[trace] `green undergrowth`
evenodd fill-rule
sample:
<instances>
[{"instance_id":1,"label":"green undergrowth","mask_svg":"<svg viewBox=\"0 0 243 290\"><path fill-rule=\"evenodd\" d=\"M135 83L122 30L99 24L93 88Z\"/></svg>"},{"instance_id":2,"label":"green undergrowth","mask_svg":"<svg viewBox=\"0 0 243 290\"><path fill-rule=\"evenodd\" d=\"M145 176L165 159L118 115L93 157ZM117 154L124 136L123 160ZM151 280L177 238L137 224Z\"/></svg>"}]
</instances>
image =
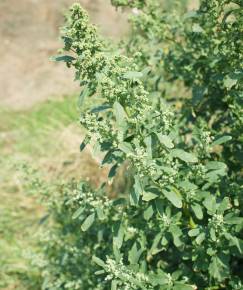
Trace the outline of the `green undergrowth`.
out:
<instances>
[{"instance_id":1,"label":"green undergrowth","mask_svg":"<svg viewBox=\"0 0 243 290\"><path fill-rule=\"evenodd\" d=\"M44 174L47 166L53 166L56 171L55 164L49 165L50 162L54 163L60 160L59 156L61 155L64 146L58 137L64 130L68 130L70 134L78 128L78 112L77 98L72 96L63 98L58 100L54 99L35 105L32 109L25 111L14 111L10 109L0 107L0 176L0 285L0 289L15 289L22 290L31 289L36 290L40 289L39 284L40 278L38 272L28 264L28 258L29 252L36 249L36 238L35 234L38 230L39 226L39 222L44 213L44 209L40 205L39 200L35 197L26 194L18 169L19 167L28 166L42 170ZM50 159L55 151L55 160Z\"/></svg>"}]
</instances>

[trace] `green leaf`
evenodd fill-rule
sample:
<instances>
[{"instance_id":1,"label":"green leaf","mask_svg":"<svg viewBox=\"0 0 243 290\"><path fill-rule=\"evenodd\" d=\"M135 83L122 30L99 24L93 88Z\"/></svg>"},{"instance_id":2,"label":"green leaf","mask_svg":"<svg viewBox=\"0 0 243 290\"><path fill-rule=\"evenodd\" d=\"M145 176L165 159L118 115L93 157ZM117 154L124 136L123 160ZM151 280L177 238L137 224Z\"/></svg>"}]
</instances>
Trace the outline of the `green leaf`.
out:
<instances>
[{"instance_id":1,"label":"green leaf","mask_svg":"<svg viewBox=\"0 0 243 290\"><path fill-rule=\"evenodd\" d=\"M211 214L211 215L215 213L216 211L216 198L214 196L210 195L208 196L207 196L203 202L203 204L206 208L209 214Z\"/></svg>"},{"instance_id":2,"label":"green leaf","mask_svg":"<svg viewBox=\"0 0 243 290\"><path fill-rule=\"evenodd\" d=\"M227 165L225 163L216 161L211 161L207 163L206 162L205 168L206 166L207 170L225 170L227 169Z\"/></svg>"},{"instance_id":3,"label":"green leaf","mask_svg":"<svg viewBox=\"0 0 243 290\"><path fill-rule=\"evenodd\" d=\"M79 107L82 107L84 102L85 98L89 96L90 92L89 87L87 86L85 86L81 92L79 96L78 103Z\"/></svg>"},{"instance_id":4,"label":"green leaf","mask_svg":"<svg viewBox=\"0 0 243 290\"><path fill-rule=\"evenodd\" d=\"M131 193L131 199L133 203L133 204L137 205L139 201L140 197L143 193L143 189L141 181L139 177L139 176L136 175L134 178L135 181L132 192Z\"/></svg>"},{"instance_id":5,"label":"green leaf","mask_svg":"<svg viewBox=\"0 0 243 290\"><path fill-rule=\"evenodd\" d=\"M99 258L95 256L93 256L92 259L92 261L98 265L103 268L106 268L106 263L105 265L104 261Z\"/></svg>"},{"instance_id":6,"label":"green leaf","mask_svg":"<svg viewBox=\"0 0 243 290\"><path fill-rule=\"evenodd\" d=\"M132 247L130 251L128 253L128 259L131 265L137 264L141 255L143 251L142 248L138 249L137 242L135 242Z\"/></svg>"},{"instance_id":7,"label":"green leaf","mask_svg":"<svg viewBox=\"0 0 243 290\"><path fill-rule=\"evenodd\" d=\"M81 226L82 231L87 231L92 225L95 219L95 213L94 213L90 215L85 219L85 220Z\"/></svg>"},{"instance_id":8,"label":"green leaf","mask_svg":"<svg viewBox=\"0 0 243 290\"><path fill-rule=\"evenodd\" d=\"M224 278L224 265L219 258L220 257L214 256L211 261L210 265L209 266L209 272L210 276L219 281L222 281Z\"/></svg>"},{"instance_id":9,"label":"green leaf","mask_svg":"<svg viewBox=\"0 0 243 290\"><path fill-rule=\"evenodd\" d=\"M141 72L131 71L126 72L123 76L125 79L138 79L143 77L143 73Z\"/></svg>"},{"instance_id":10,"label":"green leaf","mask_svg":"<svg viewBox=\"0 0 243 290\"><path fill-rule=\"evenodd\" d=\"M90 136L86 135L86 136L83 141L80 145L80 151L83 151L86 146L90 141L91 137L90 139Z\"/></svg>"},{"instance_id":11,"label":"green leaf","mask_svg":"<svg viewBox=\"0 0 243 290\"><path fill-rule=\"evenodd\" d=\"M174 191L168 191L164 189L162 191L164 195L174 206L178 208L182 208L182 201L181 196L177 195Z\"/></svg>"},{"instance_id":12,"label":"green leaf","mask_svg":"<svg viewBox=\"0 0 243 290\"><path fill-rule=\"evenodd\" d=\"M111 108L111 106L107 104L103 104L103 105L98 106L92 109L91 112L92 113L97 113L102 112L106 110Z\"/></svg>"},{"instance_id":13,"label":"green leaf","mask_svg":"<svg viewBox=\"0 0 243 290\"><path fill-rule=\"evenodd\" d=\"M243 217L236 217L232 216L234 217L229 217L225 216L224 218L224 222L227 224L234 224L243 225Z\"/></svg>"},{"instance_id":14,"label":"green leaf","mask_svg":"<svg viewBox=\"0 0 243 290\"><path fill-rule=\"evenodd\" d=\"M119 144L118 148L125 153L128 154L133 152L133 149L130 143L124 142L123 142Z\"/></svg>"},{"instance_id":15,"label":"green leaf","mask_svg":"<svg viewBox=\"0 0 243 290\"><path fill-rule=\"evenodd\" d=\"M199 220L203 219L203 214L202 207L198 204L196 203L191 205L193 211L198 219L201 219Z\"/></svg>"},{"instance_id":16,"label":"green leaf","mask_svg":"<svg viewBox=\"0 0 243 290\"><path fill-rule=\"evenodd\" d=\"M224 86L228 89L230 89L237 84L238 80L236 79L232 79L228 74L224 80Z\"/></svg>"},{"instance_id":17,"label":"green leaf","mask_svg":"<svg viewBox=\"0 0 243 290\"><path fill-rule=\"evenodd\" d=\"M231 140L232 138L233 137L227 135L222 137L221 137L213 142L211 145L211 146L220 145L227 142Z\"/></svg>"},{"instance_id":18,"label":"green leaf","mask_svg":"<svg viewBox=\"0 0 243 290\"><path fill-rule=\"evenodd\" d=\"M195 289L195 288L189 285L185 284L181 282L175 282L173 289L174 290L191 290Z\"/></svg>"},{"instance_id":19,"label":"green leaf","mask_svg":"<svg viewBox=\"0 0 243 290\"><path fill-rule=\"evenodd\" d=\"M119 288L117 288L119 284L119 281L117 280L112 280L111 285L111 290L116 290Z\"/></svg>"},{"instance_id":20,"label":"green leaf","mask_svg":"<svg viewBox=\"0 0 243 290\"><path fill-rule=\"evenodd\" d=\"M171 139L168 135L164 135L160 133L157 133L158 138L161 143L168 148L174 148L174 145Z\"/></svg>"},{"instance_id":21,"label":"green leaf","mask_svg":"<svg viewBox=\"0 0 243 290\"><path fill-rule=\"evenodd\" d=\"M120 249L122 247L124 236L124 228L121 222L119 222L115 224L113 228L114 233L113 236L113 244L118 248L116 249Z\"/></svg>"},{"instance_id":22,"label":"green leaf","mask_svg":"<svg viewBox=\"0 0 243 290\"><path fill-rule=\"evenodd\" d=\"M181 159L181 160L186 162L187 163L194 163L198 162L198 160L196 156L195 156L191 153L189 153L181 149L173 149L171 152L171 156L174 157Z\"/></svg>"},{"instance_id":23,"label":"green leaf","mask_svg":"<svg viewBox=\"0 0 243 290\"><path fill-rule=\"evenodd\" d=\"M156 199L155 204L156 204L156 208L159 215L162 217L164 213L164 204L162 200L160 199Z\"/></svg>"},{"instance_id":24,"label":"green leaf","mask_svg":"<svg viewBox=\"0 0 243 290\"><path fill-rule=\"evenodd\" d=\"M147 202L157 198L158 196L158 195L152 192L146 191L144 192L143 193L142 200L147 201Z\"/></svg>"},{"instance_id":25,"label":"green leaf","mask_svg":"<svg viewBox=\"0 0 243 290\"><path fill-rule=\"evenodd\" d=\"M97 215L99 220L104 220L105 219L105 215L103 209L99 207L97 208L96 209Z\"/></svg>"},{"instance_id":26,"label":"green leaf","mask_svg":"<svg viewBox=\"0 0 243 290\"><path fill-rule=\"evenodd\" d=\"M154 211L153 210L153 206L151 205L144 211L144 215L143 213L145 220L149 221L148 220L153 216Z\"/></svg>"},{"instance_id":27,"label":"green leaf","mask_svg":"<svg viewBox=\"0 0 243 290\"><path fill-rule=\"evenodd\" d=\"M117 171L118 165L119 164L116 164L112 166L108 174L108 178L111 179L115 176Z\"/></svg>"},{"instance_id":28,"label":"green leaf","mask_svg":"<svg viewBox=\"0 0 243 290\"><path fill-rule=\"evenodd\" d=\"M76 210L72 216L72 219L76 219L77 218L84 212L85 208L86 207L80 207L80 208Z\"/></svg>"},{"instance_id":29,"label":"green leaf","mask_svg":"<svg viewBox=\"0 0 243 290\"><path fill-rule=\"evenodd\" d=\"M127 115L124 109L120 103L116 101L113 106L115 118L116 118L116 121L119 127L124 127L126 124Z\"/></svg>"},{"instance_id":30,"label":"green leaf","mask_svg":"<svg viewBox=\"0 0 243 290\"><path fill-rule=\"evenodd\" d=\"M199 234L196 239L196 241L195 239L196 243L200 245L205 239L206 236L204 232L200 234Z\"/></svg>"},{"instance_id":31,"label":"green leaf","mask_svg":"<svg viewBox=\"0 0 243 290\"><path fill-rule=\"evenodd\" d=\"M50 60L58 62L70 62L74 60L75 60L75 58L71 56L67 55L58 56L60 55L56 56L54 56L50 58Z\"/></svg>"},{"instance_id":32,"label":"green leaf","mask_svg":"<svg viewBox=\"0 0 243 290\"><path fill-rule=\"evenodd\" d=\"M188 233L188 234L190 237L194 237L199 235L200 231L198 228L194 228L196 229L191 229Z\"/></svg>"}]
</instances>

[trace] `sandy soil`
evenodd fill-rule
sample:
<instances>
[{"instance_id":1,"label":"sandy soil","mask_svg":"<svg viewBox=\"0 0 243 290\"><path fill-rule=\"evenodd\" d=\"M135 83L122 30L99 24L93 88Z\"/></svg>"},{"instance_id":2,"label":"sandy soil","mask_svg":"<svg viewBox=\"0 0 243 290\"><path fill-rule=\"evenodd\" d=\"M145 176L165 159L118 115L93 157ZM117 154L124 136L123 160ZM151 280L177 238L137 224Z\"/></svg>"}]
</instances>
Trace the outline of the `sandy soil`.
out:
<instances>
[{"instance_id":1,"label":"sandy soil","mask_svg":"<svg viewBox=\"0 0 243 290\"><path fill-rule=\"evenodd\" d=\"M34 103L45 100L51 97L74 93L78 91L78 86L73 81L73 72L65 68L64 64L56 64L49 61L49 57L56 54L56 50L62 46L58 39L59 28L63 22L63 13L66 9L75 0L0 0L0 37L1 41L0 50L0 106L9 107L12 109L25 109L31 107ZM110 5L109 0L81 0L80 3L89 11L92 21L98 25L102 33L109 36L116 37L126 31L126 25L125 16L116 12L114 8Z\"/></svg>"}]
</instances>

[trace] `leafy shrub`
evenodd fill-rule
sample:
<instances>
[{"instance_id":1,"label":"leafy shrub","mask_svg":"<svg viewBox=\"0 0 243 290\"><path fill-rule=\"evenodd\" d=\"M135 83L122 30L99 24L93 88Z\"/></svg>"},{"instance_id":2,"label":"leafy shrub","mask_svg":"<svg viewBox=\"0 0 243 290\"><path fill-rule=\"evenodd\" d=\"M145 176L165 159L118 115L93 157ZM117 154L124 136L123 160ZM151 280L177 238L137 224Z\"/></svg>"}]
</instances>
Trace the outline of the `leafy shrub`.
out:
<instances>
[{"instance_id":1,"label":"leafy shrub","mask_svg":"<svg viewBox=\"0 0 243 290\"><path fill-rule=\"evenodd\" d=\"M62 34L65 49L69 54L55 57L57 61L64 61L76 70L76 78L83 87L80 97L81 103L88 97L99 95L99 101L91 109L82 111L80 122L87 130L87 134L81 146L81 151L89 142L105 153L102 163L111 165L108 179L112 180L120 166L125 163L129 163L129 172L133 181L128 196L118 192L114 200L107 199L102 189L93 192L88 186L83 184L76 189L67 190L54 200L51 209L55 221L45 245L46 263L44 289L214 289L242 289L242 268L243 232L242 203L239 164L235 152L242 148L240 133L240 80L242 76L236 58L241 57L236 33L241 31L242 20L227 22L228 14L241 15L241 11L225 12L230 1L202 0L199 10L184 17L178 13L172 24L172 16L162 12L156 1L114 1L114 5L137 7L133 22L136 35L119 49L114 47L99 37L94 26L90 24L86 13L77 3L71 7ZM182 111L173 109L173 101L161 93L162 79L169 77L166 81L178 87L177 78L192 90L192 99L188 101L189 95L182 101ZM160 54L161 47L169 49L167 54ZM218 20L222 21L222 31L218 32ZM221 150L224 142L227 147L227 152Z\"/></svg>"}]
</instances>

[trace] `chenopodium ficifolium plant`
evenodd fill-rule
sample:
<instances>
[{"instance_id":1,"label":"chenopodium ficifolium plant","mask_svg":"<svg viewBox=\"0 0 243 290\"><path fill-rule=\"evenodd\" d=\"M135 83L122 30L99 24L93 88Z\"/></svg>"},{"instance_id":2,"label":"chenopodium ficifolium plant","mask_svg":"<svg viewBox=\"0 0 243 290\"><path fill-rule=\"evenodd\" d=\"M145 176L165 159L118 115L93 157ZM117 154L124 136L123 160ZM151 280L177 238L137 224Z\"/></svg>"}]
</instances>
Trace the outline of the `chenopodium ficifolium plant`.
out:
<instances>
[{"instance_id":1,"label":"chenopodium ficifolium plant","mask_svg":"<svg viewBox=\"0 0 243 290\"><path fill-rule=\"evenodd\" d=\"M242 235L243 219L240 215L239 204L233 199L241 192L232 192L240 189L230 182L227 173L227 165L211 158L211 149L213 142L209 131L203 132L201 138L191 137L190 142L199 146L190 146L179 133L178 118L170 107L160 98L153 101L144 86L147 70L140 70L134 58L124 56L107 45L98 35L95 28L89 22L87 14L77 3L70 8L66 25L62 31L62 37L65 43L64 50L71 53L55 57L57 61L63 61L76 69L76 78L83 87L81 94L82 101L95 94L99 96L100 103L81 115L81 123L87 130L87 135L81 146L82 150L88 142L96 142L105 154L102 164L112 164L108 179L113 178L118 167L126 161L132 169L134 184L130 191L129 199L123 209L119 211L119 219L115 221L104 213L97 212L105 206L98 203L83 215L83 205L77 205L76 217L81 224L81 228L85 233L80 233L80 238L87 242L89 231L98 233L99 227L95 227L95 222L104 216L106 230L109 232L104 252L96 253L95 249L91 249L94 255L92 261L102 268L97 273L98 277L94 289L143 289L242 289L242 284L239 269L242 262ZM95 279L95 274L90 271L90 277L85 276L80 279ZM96 236L92 236L92 244ZM68 275L72 275L71 269Z\"/></svg>"},{"instance_id":2,"label":"chenopodium ficifolium plant","mask_svg":"<svg viewBox=\"0 0 243 290\"><path fill-rule=\"evenodd\" d=\"M167 97L171 94L170 89L166 89L165 82L173 83L173 87L180 91L181 87L175 81L182 82L190 91L182 90L185 95L178 101L182 102L184 119L181 125L188 130L188 123L197 124L199 120L207 124L215 135L220 136L228 134L228 141L222 150L216 150L217 155L229 164L230 173L238 178L242 178L241 166L243 161L242 132L243 125L242 102L243 77L242 70L243 53L242 46L243 20L242 1L225 0L225 1L201 0L198 9L188 12L185 6L175 4L170 12L164 11L164 4L159 1L150 0L142 5L135 5L136 10L131 19L133 33L127 44L130 56L140 47L140 55L136 60L140 67L148 66L151 70L146 79L146 87L160 94L164 89L168 92ZM114 5L125 7L124 1L114 1ZM130 1L126 1L126 6L130 6Z\"/></svg>"}]
</instances>

